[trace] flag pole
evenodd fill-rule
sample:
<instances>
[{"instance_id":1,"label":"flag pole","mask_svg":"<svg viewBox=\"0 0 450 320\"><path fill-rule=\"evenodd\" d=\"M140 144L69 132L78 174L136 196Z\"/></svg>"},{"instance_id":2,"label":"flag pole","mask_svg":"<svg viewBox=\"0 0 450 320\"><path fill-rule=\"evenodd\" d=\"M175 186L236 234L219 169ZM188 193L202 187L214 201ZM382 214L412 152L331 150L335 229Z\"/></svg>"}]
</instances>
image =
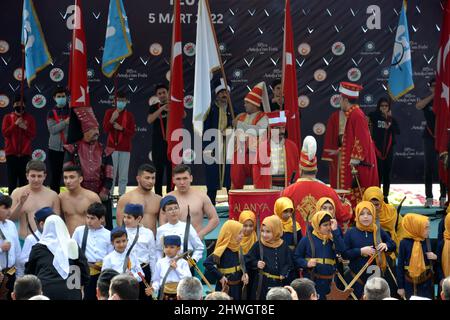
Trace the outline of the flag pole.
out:
<instances>
[{"instance_id":1,"label":"flag pole","mask_svg":"<svg viewBox=\"0 0 450 320\"><path fill-rule=\"evenodd\" d=\"M21 80L20 97L21 95L20 101L23 106L24 102L24 96L25 78L25 46L23 45L21 45L22 56L21 59L22 59L21 64L21 69L22 75Z\"/></svg>"},{"instance_id":2,"label":"flag pole","mask_svg":"<svg viewBox=\"0 0 450 320\"><path fill-rule=\"evenodd\" d=\"M220 51L219 48L216 34L214 26L211 19L211 12L208 0L204 0L207 8L208 14L208 18L212 27L212 32L215 40L216 48L220 64L222 76L224 80L225 88L226 91L228 86L227 81L224 69ZM227 93L228 106L233 120L235 119L235 115L230 95L230 91L228 95Z\"/></svg>"}]
</instances>

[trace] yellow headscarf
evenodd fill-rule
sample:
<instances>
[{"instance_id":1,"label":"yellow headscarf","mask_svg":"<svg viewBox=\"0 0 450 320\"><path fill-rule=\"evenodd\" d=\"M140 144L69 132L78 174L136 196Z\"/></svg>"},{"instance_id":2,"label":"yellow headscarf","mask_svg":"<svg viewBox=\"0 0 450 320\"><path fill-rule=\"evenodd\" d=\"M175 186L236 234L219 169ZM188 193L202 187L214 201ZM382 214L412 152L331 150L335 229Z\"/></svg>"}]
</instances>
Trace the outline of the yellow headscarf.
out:
<instances>
[{"instance_id":1,"label":"yellow headscarf","mask_svg":"<svg viewBox=\"0 0 450 320\"><path fill-rule=\"evenodd\" d=\"M279 220L278 216L273 215L271 216L267 216L263 221L262 225L263 225L267 227L271 230L273 234L273 238L269 241L265 241L261 236L261 241L264 246L272 248L276 248L282 245L283 241L281 238L283 234L282 224L280 218Z\"/></svg>"},{"instance_id":2,"label":"yellow headscarf","mask_svg":"<svg viewBox=\"0 0 450 320\"><path fill-rule=\"evenodd\" d=\"M322 209L321 209L323 205L327 202L331 203L334 208L335 211L336 211L336 207L334 202L333 199L326 197L321 197L316 203L316 212L323 211ZM334 217L332 218L335 218L335 213L334 211Z\"/></svg>"},{"instance_id":3,"label":"yellow headscarf","mask_svg":"<svg viewBox=\"0 0 450 320\"><path fill-rule=\"evenodd\" d=\"M244 254L247 254L250 250L253 245L257 240L257 236L254 230L250 236L244 236L241 242L242 249ZM239 220L239 221L243 226L246 221L251 220L253 223L254 229L255 231L256 226L256 217L255 213L249 210L245 210L240 213Z\"/></svg>"},{"instance_id":4,"label":"yellow headscarf","mask_svg":"<svg viewBox=\"0 0 450 320\"><path fill-rule=\"evenodd\" d=\"M369 201L373 199L377 199L381 205L381 209L379 214L380 224L381 228L390 233L392 240L396 243L398 248L400 241L404 235L403 230L401 223L402 218L400 215L397 230L395 228L397 216L397 211L394 206L385 203L383 194L382 190L378 187L370 187L365 190L363 197L363 201Z\"/></svg>"},{"instance_id":5,"label":"yellow headscarf","mask_svg":"<svg viewBox=\"0 0 450 320\"><path fill-rule=\"evenodd\" d=\"M224 223L221 229L217 240L213 254L218 257L221 257L224 251L228 248L234 252L238 252L240 244L236 239L238 235L242 230L243 226L240 222L233 220L229 220Z\"/></svg>"},{"instance_id":6,"label":"yellow headscarf","mask_svg":"<svg viewBox=\"0 0 450 320\"><path fill-rule=\"evenodd\" d=\"M416 278L426 271L425 261L423 252L421 242L425 240L423 236L425 228L428 222L428 217L422 215L411 213L407 213L403 218L402 222L405 233L405 238L409 238L414 240L414 243L409 264L409 273L412 278Z\"/></svg>"},{"instance_id":7,"label":"yellow headscarf","mask_svg":"<svg viewBox=\"0 0 450 320\"><path fill-rule=\"evenodd\" d=\"M294 212L294 208L292 200L287 197L281 197L276 200L276 201L274 205L274 212L280 219L282 223L283 228L283 232L286 232L293 233L293 223L291 218L290 218L286 221L282 219L282 215L284 211L288 209L292 209ZM296 221L296 229L298 232L301 228L300 224Z\"/></svg>"},{"instance_id":8,"label":"yellow headscarf","mask_svg":"<svg viewBox=\"0 0 450 320\"><path fill-rule=\"evenodd\" d=\"M311 220L312 228L313 226L313 231L312 233L317 237L323 241L323 244L326 244L327 241L332 239L332 235L331 233L327 235L321 234L319 230L320 226L320 223L323 218L328 215L332 219L333 219L332 215L327 211L319 211L315 213Z\"/></svg>"},{"instance_id":9,"label":"yellow headscarf","mask_svg":"<svg viewBox=\"0 0 450 320\"><path fill-rule=\"evenodd\" d=\"M444 244L441 258L442 260L442 267L445 278L446 277L450 276L450 214L448 213L447 213L444 221L444 225L445 227L443 236Z\"/></svg>"}]
</instances>

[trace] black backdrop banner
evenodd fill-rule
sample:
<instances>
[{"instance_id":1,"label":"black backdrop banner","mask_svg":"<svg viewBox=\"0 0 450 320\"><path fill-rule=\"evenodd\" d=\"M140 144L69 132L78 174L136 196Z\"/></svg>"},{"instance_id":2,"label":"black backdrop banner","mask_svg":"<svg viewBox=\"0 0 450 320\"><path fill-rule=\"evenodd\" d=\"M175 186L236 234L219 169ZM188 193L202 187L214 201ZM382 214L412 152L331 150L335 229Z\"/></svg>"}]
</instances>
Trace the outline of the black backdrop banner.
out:
<instances>
[{"instance_id":1,"label":"black backdrop banner","mask_svg":"<svg viewBox=\"0 0 450 320\"><path fill-rule=\"evenodd\" d=\"M367 1L341 0L291 0L299 95L301 110L302 137L312 135L317 138L320 157L327 119L336 108L334 101L340 81L353 81L364 86L360 103L366 114L373 110L379 97L387 96L386 88L396 28L402 0ZM281 77L284 10L284 0L210 0L211 13L232 94L233 105L238 112L243 110L243 98L251 87L262 80L269 85L275 79ZM138 166L151 158L151 141L152 127L146 123L149 101L157 83L167 81L169 67L173 4L172 0L147 1L143 0L123 0L128 17L133 45L133 55L122 63L118 76L119 89L126 91L130 103L127 107L136 117L137 133L134 139L130 167L130 184L135 184L135 173ZM423 179L423 144L421 133L424 127L423 113L414 109L417 99L429 94L426 83L434 74L442 15L442 3L438 0L409 0L407 13L410 36L415 88L393 105L393 115L400 124L401 134L397 141L393 171L393 183L421 183ZM48 139L46 115L53 106L52 92L57 85L67 86L71 31L67 28L72 16L66 13L73 0L33 0L54 64L40 72L30 88L26 87L27 109L37 120L38 137L33 142L34 157L42 159L46 156ZM113 97L113 81L102 74L101 63L108 12L109 0L84 0L83 10L87 39L88 65L88 77L92 105L100 123L106 109L110 108ZM0 0L0 118L12 111L11 97L20 92L20 72L21 60L20 45L22 0ZM197 0L181 0L186 118L184 122L185 127L192 133L192 100L194 73ZM204 184L203 165L192 165L196 184ZM319 178L328 181L326 162L320 161ZM0 185L6 185L6 163L0 163ZM196 154L187 152L185 162ZM0 138L0 150L4 145L3 137Z\"/></svg>"}]
</instances>

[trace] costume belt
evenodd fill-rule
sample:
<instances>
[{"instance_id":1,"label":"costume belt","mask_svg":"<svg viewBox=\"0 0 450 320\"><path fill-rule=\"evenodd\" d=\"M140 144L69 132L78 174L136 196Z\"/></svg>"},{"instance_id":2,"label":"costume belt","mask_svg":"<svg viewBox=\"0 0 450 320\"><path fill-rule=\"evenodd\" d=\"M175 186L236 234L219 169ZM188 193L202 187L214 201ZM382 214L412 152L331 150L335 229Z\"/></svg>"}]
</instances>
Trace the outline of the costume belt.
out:
<instances>
[{"instance_id":1,"label":"costume belt","mask_svg":"<svg viewBox=\"0 0 450 320\"><path fill-rule=\"evenodd\" d=\"M323 275L318 273L312 272L311 273L311 277L312 275L313 279L317 279L332 280L334 276L334 273L330 275Z\"/></svg>"},{"instance_id":2,"label":"costume belt","mask_svg":"<svg viewBox=\"0 0 450 320\"><path fill-rule=\"evenodd\" d=\"M313 260L313 259L317 262L316 263L320 264L335 265L336 263L335 259L326 258L306 258L307 261Z\"/></svg>"},{"instance_id":3,"label":"costume belt","mask_svg":"<svg viewBox=\"0 0 450 320\"><path fill-rule=\"evenodd\" d=\"M164 285L164 293L167 294L172 295L177 293L177 290L178 282L169 282Z\"/></svg>"},{"instance_id":4,"label":"costume belt","mask_svg":"<svg viewBox=\"0 0 450 320\"><path fill-rule=\"evenodd\" d=\"M283 281L283 277L280 275L274 275L263 271L262 273L261 271L261 274L268 278L281 281L282 279Z\"/></svg>"},{"instance_id":5,"label":"costume belt","mask_svg":"<svg viewBox=\"0 0 450 320\"><path fill-rule=\"evenodd\" d=\"M102 265L103 264L101 260L100 262L90 263L88 263L90 271L90 275L93 276L94 276L101 273Z\"/></svg>"},{"instance_id":6,"label":"costume belt","mask_svg":"<svg viewBox=\"0 0 450 320\"><path fill-rule=\"evenodd\" d=\"M431 279L433 274L431 273L433 272L424 272L418 277L413 278L408 275L410 274L405 274L405 278L407 282L415 284L421 284Z\"/></svg>"},{"instance_id":7,"label":"costume belt","mask_svg":"<svg viewBox=\"0 0 450 320\"><path fill-rule=\"evenodd\" d=\"M241 269L240 265L236 266L235 266L227 268L218 268L218 271L225 275L230 274L236 273L240 271L241 271Z\"/></svg>"},{"instance_id":8,"label":"costume belt","mask_svg":"<svg viewBox=\"0 0 450 320\"><path fill-rule=\"evenodd\" d=\"M227 283L227 285L232 286L239 285L243 282L241 280L237 280L231 281L233 280L228 280Z\"/></svg>"},{"instance_id":9,"label":"costume belt","mask_svg":"<svg viewBox=\"0 0 450 320\"><path fill-rule=\"evenodd\" d=\"M6 275L13 276L15 274L16 270L16 268L14 267L10 267L12 268L6 268L2 270L1 269L1 273L5 274Z\"/></svg>"},{"instance_id":10,"label":"costume belt","mask_svg":"<svg viewBox=\"0 0 450 320\"><path fill-rule=\"evenodd\" d=\"M142 264L140 265L142 269L146 268L149 264L148 262L144 263L140 263Z\"/></svg>"}]
</instances>

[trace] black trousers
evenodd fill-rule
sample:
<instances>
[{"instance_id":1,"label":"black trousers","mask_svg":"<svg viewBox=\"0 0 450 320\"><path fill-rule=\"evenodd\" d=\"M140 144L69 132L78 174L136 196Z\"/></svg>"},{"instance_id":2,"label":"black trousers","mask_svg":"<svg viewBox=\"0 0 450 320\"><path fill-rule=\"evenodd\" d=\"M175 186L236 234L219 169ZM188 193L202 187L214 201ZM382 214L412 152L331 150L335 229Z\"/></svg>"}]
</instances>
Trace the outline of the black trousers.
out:
<instances>
[{"instance_id":1,"label":"black trousers","mask_svg":"<svg viewBox=\"0 0 450 320\"><path fill-rule=\"evenodd\" d=\"M26 165L32 158L28 155L20 156L11 155L7 155L6 158L7 165L8 185L8 192L10 196L15 188L23 186L27 184L26 173Z\"/></svg>"},{"instance_id":2,"label":"black trousers","mask_svg":"<svg viewBox=\"0 0 450 320\"><path fill-rule=\"evenodd\" d=\"M96 294L96 290L98 278L100 274L96 274L98 275L90 275L89 281L88 285L84 287L84 299L82 300L97 300Z\"/></svg>"},{"instance_id":3,"label":"black trousers","mask_svg":"<svg viewBox=\"0 0 450 320\"><path fill-rule=\"evenodd\" d=\"M60 151L48 150L48 163L49 167L48 167L50 174L50 188L54 191L59 194L60 192L62 172L63 165L64 159L64 151Z\"/></svg>"},{"instance_id":4,"label":"black trousers","mask_svg":"<svg viewBox=\"0 0 450 320\"><path fill-rule=\"evenodd\" d=\"M430 137L424 137L424 172L425 188L426 198L433 198L432 186L433 182L433 176L438 176L438 154L435 148L435 142L434 138ZM440 181L440 198L446 198L446 189L445 184Z\"/></svg>"},{"instance_id":5,"label":"black trousers","mask_svg":"<svg viewBox=\"0 0 450 320\"><path fill-rule=\"evenodd\" d=\"M164 140L161 146L157 146L161 149L154 148L152 153L153 155L153 163L156 169L155 193L162 196L162 187L164 183L164 179L167 187L166 190L167 193L172 190L171 185L172 187L172 165L167 156L167 144ZM163 178L165 173L165 179Z\"/></svg>"},{"instance_id":6,"label":"black trousers","mask_svg":"<svg viewBox=\"0 0 450 320\"><path fill-rule=\"evenodd\" d=\"M140 283L139 281L139 300L152 301L152 297L150 296L146 296L145 293L145 289L146 289L145 285L142 280ZM146 264L148 265L143 268L142 268L144 275L145 278L148 284L151 285L151 269L149 264Z\"/></svg>"},{"instance_id":7,"label":"black trousers","mask_svg":"<svg viewBox=\"0 0 450 320\"><path fill-rule=\"evenodd\" d=\"M109 230L111 230L113 229L113 225L112 206L112 200L110 196L109 195L108 200L104 201L102 201L102 204L106 207L105 224L105 228Z\"/></svg>"},{"instance_id":8,"label":"black trousers","mask_svg":"<svg viewBox=\"0 0 450 320\"><path fill-rule=\"evenodd\" d=\"M379 181L380 185L383 184L383 194L385 198L388 197L389 193L390 185L390 175L392 167L393 159L393 149L391 148L390 152L387 154L386 159L383 160L379 158L377 158Z\"/></svg>"},{"instance_id":9,"label":"black trousers","mask_svg":"<svg viewBox=\"0 0 450 320\"><path fill-rule=\"evenodd\" d=\"M0 272L4 274L4 277L2 282L0 282L0 289L2 286L6 286L5 287L6 292L2 292L1 294L6 294L5 300L12 300L11 293L13 292L15 280L16 280L16 276L14 273L11 277L11 275L7 275L5 274L8 269L5 269L1 271ZM0 297L0 300L3 300L3 297ZM3 283L6 282L6 285Z\"/></svg>"}]
</instances>

